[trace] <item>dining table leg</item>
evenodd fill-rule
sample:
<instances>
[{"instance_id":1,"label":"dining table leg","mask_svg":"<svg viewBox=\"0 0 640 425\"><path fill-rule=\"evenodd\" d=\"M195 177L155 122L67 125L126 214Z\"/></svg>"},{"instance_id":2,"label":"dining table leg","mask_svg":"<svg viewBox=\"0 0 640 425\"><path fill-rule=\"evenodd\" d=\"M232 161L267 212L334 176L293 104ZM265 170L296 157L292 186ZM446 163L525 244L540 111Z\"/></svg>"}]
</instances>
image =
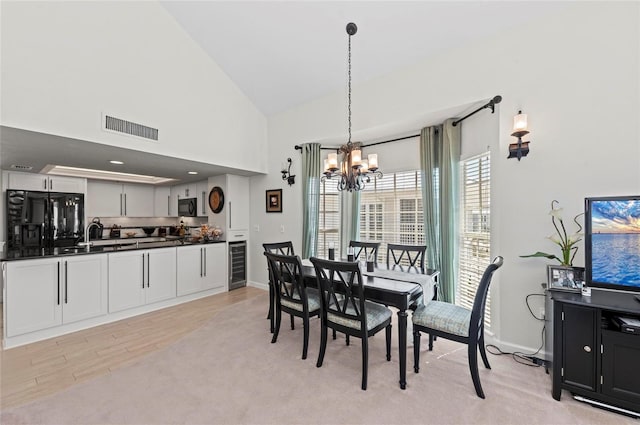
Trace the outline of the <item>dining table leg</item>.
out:
<instances>
[{"instance_id":1,"label":"dining table leg","mask_svg":"<svg viewBox=\"0 0 640 425\"><path fill-rule=\"evenodd\" d=\"M408 315L406 310L401 310L397 312L398 318L398 328L399 336L398 334L399 352L400 378L399 382L400 384L400 388L404 390L406 387L406 361L407 339L407 319Z\"/></svg>"}]
</instances>

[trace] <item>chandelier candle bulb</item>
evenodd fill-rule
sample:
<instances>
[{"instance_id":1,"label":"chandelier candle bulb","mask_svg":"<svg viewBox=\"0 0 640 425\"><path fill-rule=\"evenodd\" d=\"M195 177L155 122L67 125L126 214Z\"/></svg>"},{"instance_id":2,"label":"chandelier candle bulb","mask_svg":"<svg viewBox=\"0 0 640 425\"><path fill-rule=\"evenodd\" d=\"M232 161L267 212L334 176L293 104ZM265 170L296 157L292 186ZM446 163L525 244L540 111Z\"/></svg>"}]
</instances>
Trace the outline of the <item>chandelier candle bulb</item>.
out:
<instances>
[{"instance_id":1,"label":"chandelier candle bulb","mask_svg":"<svg viewBox=\"0 0 640 425\"><path fill-rule=\"evenodd\" d=\"M360 172L363 174L367 173L369 171L368 162L367 160L362 160L361 163Z\"/></svg>"},{"instance_id":2,"label":"chandelier candle bulb","mask_svg":"<svg viewBox=\"0 0 640 425\"><path fill-rule=\"evenodd\" d=\"M328 154L328 170L333 171L339 170L338 169L338 164L337 153L332 153Z\"/></svg>"},{"instance_id":3,"label":"chandelier candle bulb","mask_svg":"<svg viewBox=\"0 0 640 425\"><path fill-rule=\"evenodd\" d=\"M354 149L351 153L351 163L353 168L357 168L361 166L362 159L361 150L357 149Z\"/></svg>"},{"instance_id":4,"label":"chandelier candle bulb","mask_svg":"<svg viewBox=\"0 0 640 425\"><path fill-rule=\"evenodd\" d=\"M373 171L377 170L378 168L378 158L377 154L369 154L368 157L368 168Z\"/></svg>"}]
</instances>

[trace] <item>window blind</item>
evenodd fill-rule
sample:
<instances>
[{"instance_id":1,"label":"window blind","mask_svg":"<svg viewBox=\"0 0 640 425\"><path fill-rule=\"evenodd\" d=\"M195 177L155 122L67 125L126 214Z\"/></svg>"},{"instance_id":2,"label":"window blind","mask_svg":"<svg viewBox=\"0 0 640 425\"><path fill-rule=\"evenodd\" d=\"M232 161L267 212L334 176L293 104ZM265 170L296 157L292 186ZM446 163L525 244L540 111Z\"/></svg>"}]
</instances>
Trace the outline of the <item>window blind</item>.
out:
<instances>
[{"instance_id":1,"label":"window blind","mask_svg":"<svg viewBox=\"0 0 640 425\"><path fill-rule=\"evenodd\" d=\"M462 161L461 166L461 199L461 236L459 266L459 280L456 290L456 304L471 309L473 305L474 299L482 274L491 261L490 256L490 156L488 152ZM487 307L485 311L485 324L490 326L490 293L487 299Z\"/></svg>"},{"instance_id":2,"label":"window blind","mask_svg":"<svg viewBox=\"0 0 640 425\"><path fill-rule=\"evenodd\" d=\"M340 195L335 181L329 180L321 183L319 218L318 247L317 253L319 257L328 258L328 248L330 243L333 243L336 259L341 258L340 247Z\"/></svg>"}]
</instances>

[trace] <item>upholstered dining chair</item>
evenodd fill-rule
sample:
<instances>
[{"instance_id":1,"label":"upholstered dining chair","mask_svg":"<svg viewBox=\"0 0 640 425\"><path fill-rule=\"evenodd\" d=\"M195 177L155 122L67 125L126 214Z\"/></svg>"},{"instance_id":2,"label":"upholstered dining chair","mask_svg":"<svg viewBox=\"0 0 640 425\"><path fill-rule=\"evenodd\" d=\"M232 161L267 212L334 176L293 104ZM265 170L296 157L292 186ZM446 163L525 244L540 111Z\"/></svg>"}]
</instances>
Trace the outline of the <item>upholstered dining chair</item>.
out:
<instances>
[{"instance_id":1,"label":"upholstered dining chair","mask_svg":"<svg viewBox=\"0 0 640 425\"><path fill-rule=\"evenodd\" d=\"M370 255L373 255L374 261L377 266L377 259L380 243L376 242L363 242L351 240L349 243L349 247L354 247L354 260L357 261L359 260L361 253L364 260L368 259Z\"/></svg>"},{"instance_id":2,"label":"upholstered dining chair","mask_svg":"<svg viewBox=\"0 0 640 425\"><path fill-rule=\"evenodd\" d=\"M391 268L395 267L403 269L409 269L414 268L418 269L420 273L424 273L425 267L425 259L426 245L416 245L394 244L389 243L387 246L387 253L386 262L387 268Z\"/></svg>"},{"instance_id":3,"label":"upholstered dining chair","mask_svg":"<svg viewBox=\"0 0 640 425\"><path fill-rule=\"evenodd\" d=\"M274 316L275 314L275 327L271 343L276 343L279 334L282 312L302 318L303 324L303 342L302 359L306 359L307 355L309 335L309 317L320 316L320 301L318 289L312 288L306 288L302 274L302 265L299 256L282 255L265 252L264 254L268 259L273 276L276 290Z\"/></svg>"},{"instance_id":4,"label":"upholstered dining chair","mask_svg":"<svg viewBox=\"0 0 640 425\"><path fill-rule=\"evenodd\" d=\"M475 295L472 310L449 303L437 301L432 301L418 307L412 315L414 339L414 372L419 373L420 339L420 332L429 333L430 338L437 336L463 343L468 345L468 359L471 376L478 397L484 399L485 397L480 381L478 370L477 353L479 351L484 364L487 369L491 369L487 357L484 342L484 316L487 296L493 273L503 265L503 258L498 255L485 270L482 277Z\"/></svg>"},{"instance_id":5,"label":"upholstered dining chair","mask_svg":"<svg viewBox=\"0 0 640 425\"><path fill-rule=\"evenodd\" d=\"M314 266L321 299L321 343L316 367L322 367L327 343L328 328L343 333L347 336L353 336L361 339L362 361L362 390L366 390L367 386L368 366L368 338L384 328L386 333L386 352L387 362L391 357L391 310L380 304L365 300L361 273L357 262L341 262L321 259L313 257L310 260Z\"/></svg>"},{"instance_id":6,"label":"upholstered dining chair","mask_svg":"<svg viewBox=\"0 0 640 425\"><path fill-rule=\"evenodd\" d=\"M269 307L267 319L270 319L270 332L273 333L275 326L274 306L275 302L275 286L268 260L267 260L269 279ZM263 244L264 251L284 255L295 255L292 241L284 241L286 242L266 243ZM294 328L293 316L291 316L291 327Z\"/></svg>"}]
</instances>

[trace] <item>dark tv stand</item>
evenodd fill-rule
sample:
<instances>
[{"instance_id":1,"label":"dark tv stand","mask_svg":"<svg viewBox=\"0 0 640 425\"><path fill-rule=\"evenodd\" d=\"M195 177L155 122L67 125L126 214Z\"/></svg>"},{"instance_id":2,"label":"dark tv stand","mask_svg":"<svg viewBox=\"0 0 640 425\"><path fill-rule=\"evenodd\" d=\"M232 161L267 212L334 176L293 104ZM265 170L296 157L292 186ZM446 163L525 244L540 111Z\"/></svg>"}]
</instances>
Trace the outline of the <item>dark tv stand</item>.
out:
<instances>
[{"instance_id":1,"label":"dark tv stand","mask_svg":"<svg viewBox=\"0 0 640 425\"><path fill-rule=\"evenodd\" d=\"M635 297L636 301L640 302L640 296L635 296L634 299Z\"/></svg>"},{"instance_id":2,"label":"dark tv stand","mask_svg":"<svg viewBox=\"0 0 640 425\"><path fill-rule=\"evenodd\" d=\"M547 291L548 304L546 309L552 321L547 329L552 331L547 333L547 349L552 351L551 365L552 383L552 397L560 401L562 388L576 395L612 406L636 412L640 417L640 373L637 373L640 356L640 335L624 332L613 322L616 315L640 319L640 307L636 296L627 293L592 289L592 297L584 297L579 293L565 292L553 290Z\"/></svg>"}]
</instances>

